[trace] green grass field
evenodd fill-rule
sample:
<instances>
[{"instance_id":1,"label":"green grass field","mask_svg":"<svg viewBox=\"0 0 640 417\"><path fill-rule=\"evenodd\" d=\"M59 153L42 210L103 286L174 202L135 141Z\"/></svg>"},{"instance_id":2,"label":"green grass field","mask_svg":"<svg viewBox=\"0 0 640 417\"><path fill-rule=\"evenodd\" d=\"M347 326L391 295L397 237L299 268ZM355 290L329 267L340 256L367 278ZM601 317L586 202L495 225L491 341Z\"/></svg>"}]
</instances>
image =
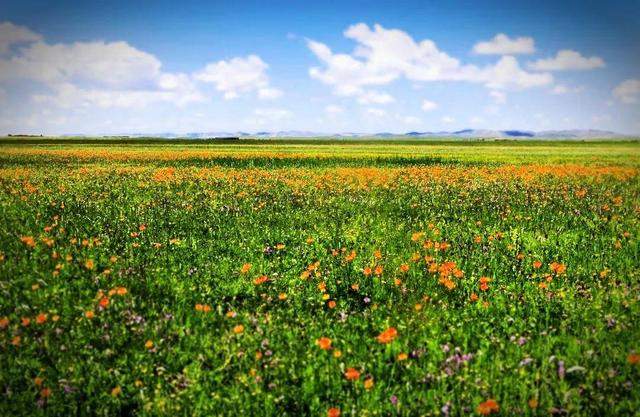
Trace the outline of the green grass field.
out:
<instances>
[{"instance_id":1,"label":"green grass field","mask_svg":"<svg viewBox=\"0 0 640 417\"><path fill-rule=\"evenodd\" d=\"M493 142L285 141L221 143L131 141L0 140L0 415L281 416L359 416L560 415L583 416L635 415L640 407L640 195L640 144L636 142Z\"/></svg>"}]
</instances>

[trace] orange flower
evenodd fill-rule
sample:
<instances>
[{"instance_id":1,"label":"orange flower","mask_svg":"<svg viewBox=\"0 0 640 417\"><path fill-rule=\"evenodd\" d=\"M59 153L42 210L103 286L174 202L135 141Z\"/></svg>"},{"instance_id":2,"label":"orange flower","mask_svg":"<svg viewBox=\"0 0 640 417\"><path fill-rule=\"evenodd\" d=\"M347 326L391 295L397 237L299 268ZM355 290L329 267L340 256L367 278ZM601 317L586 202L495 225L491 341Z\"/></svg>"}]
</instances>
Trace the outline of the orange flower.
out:
<instances>
[{"instance_id":1,"label":"orange flower","mask_svg":"<svg viewBox=\"0 0 640 417\"><path fill-rule=\"evenodd\" d=\"M252 264L248 263L244 263L246 264L243 264L240 270L241 273L244 274L248 272L252 267Z\"/></svg>"},{"instance_id":2,"label":"orange flower","mask_svg":"<svg viewBox=\"0 0 640 417\"><path fill-rule=\"evenodd\" d=\"M377 336L377 340L379 343L386 344L391 342L397 338L397 330L393 327L391 327L385 330Z\"/></svg>"},{"instance_id":3,"label":"orange flower","mask_svg":"<svg viewBox=\"0 0 640 417\"><path fill-rule=\"evenodd\" d=\"M91 259L87 259L84 264L85 268L89 270L93 270L94 268L94 261Z\"/></svg>"},{"instance_id":4,"label":"orange flower","mask_svg":"<svg viewBox=\"0 0 640 417\"><path fill-rule=\"evenodd\" d=\"M39 324L44 324L47 320L47 316L45 313L41 313L37 315L36 319L36 323Z\"/></svg>"},{"instance_id":5,"label":"orange flower","mask_svg":"<svg viewBox=\"0 0 640 417\"><path fill-rule=\"evenodd\" d=\"M538 400L536 398L532 398L528 400L528 406L532 409L536 409L538 406Z\"/></svg>"},{"instance_id":6,"label":"orange flower","mask_svg":"<svg viewBox=\"0 0 640 417\"><path fill-rule=\"evenodd\" d=\"M31 248L35 247L35 241L33 237L31 236L22 236L20 239L22 243Z\"/></svg>"},{"instance_id":7,"label":"orange flower","mask_svg":"<svg viewBox=\"0 0 640 417\"><path fill-rule=\"evenodd\" d=\"M640 363L640 354L634 353L632 353L628 355L627 359L628 363L634 365Z\"/></svg>"},{"instance_id":8,"label":"orange flower","mask_svg":"<svg viewBox=\"0 0 640 417\"><path fill-rule=\"evenodd\" d=\"M367 276L371 275L372 271L370 267L366 267L363 269L363 273L366 277Z\"/></svg>"},{"instance_id":9,"label":"orange flower","mask_svg":"<svg viewBox=\"0 0 640 417\"><path fill-rule=\"evenodd\" d=\"M27 327L30 325L31 319L27 317L23 317L22 316L21 321L22 326Z\"/></svg>"},{"instance_id":10,"label":"orange flower","mask_svg":"<svg viewBox=\"0 0 640 417\"><path fill-rule=\"evenodd\" d=\"M400 353L399 355L398 353L397 360L399 361L403 361L408 359L408 354L404 353Z\"/></svg>"},{"instance_id":11,"label":"orange flower","mask_svg":"<svg viewBox=\"0 0 640 417\"><path fill-rule=\"evenodd\" d=\"M493 399L488 399L488 400L479 404L477 408L477 411L479 414L486 415L499 412L499 406L497 402Z\"/></svg>"},{"instance_id":12,"label":"orange flower","mask_svg":"<svg viewBox=\"0 0 640 417\"><path fill-rule=\"evenodd\" d=\"M120 386L115 386L111 391L111 396L115 397L121 394L122 391Z\"/></svg>"},{"instance_id":13,"label":"orange flower","mask_svg":"<svg viewBox=\"0 0 640 417\"><path fill-rule=\"evenodd\" d=\"M394 285L399 286L403 283L402 282L400 279L396 278L394 280Z\"/></svg>"},{"instance_id":14,"label":"orange flower","mask_svg":"<svg viewBox=\"0 0 640 417\"><path fill-rule=\"evenodd\" d=\"M559 263L556 262L552 262L550 265L550 269L557 275L559 275L563 274L566 270L566 265Z\"/></svg>"},{"instance_id":15,"label":"orange flower","mask_svg":"<svg viewBox=\"0 0 640 417\"><path fill-rule=\"evenodd\" d=\"M127 288L123 287L117 287L116 290L116 294L120 296L123 296L127 294L128 292Z\"/></svg>"},{"instance_id":16,"label":"orange flower","mask_svg":"<svg viewBox=\"0 0 640 417\"><path fill-rule=\"evenodd\" d=\"M411 239L414 243L415 242L421 239L425 234L424 232L416 232L412 234Z\"/></svg>"},{"instance_id":17,"label":"orange flower","mask_svg":"<svg viewBox=\"0 0 640 417\"><path fill-rule=\"evenodd\" d=\"M360 372L354 368L348 368L344 374L345 378L348 380L353 381L358 380L360 376Z\"/></svg>"},{"instance_id":18,"label":"orange flower","mask_svg":"<svg viewBox=\"0 0 640 417\"><path fill-rule=\"evenodd\" d=\"M336 358L338 358L342 356L342 352L339 350L334 350L333 355Z\"/></svg>"},{"instance_id":19,"label":"orange flower","mask_svg":"<svg viewBox=\"0 0 640 417\"><path fill-rule=\"evenodd\" d=\"M354 260L356 256L356 251L354 250L352 250L349 255L346 256L345 259L348 262L350 262Z\"/></svg>"},{"instance_id":20,"label":"orange flower","mask_svg":"<svg viewBox=\"0 0 640 417\"><path fill-rule=\"evenodd\" d=\"M479 279L479 283L480 283L479 287L481 291L486 291L489 289L489 285L487 284L492 280L489 278L484 276Z\"/></svg>"},{"instance_id":21,"label":"orange flower","mask_svg":"<svg viewBox=\"0 0 640 417\"><path fill-rule=\"evenodd\" d=\"M268 281L268 277L266 275L262 275L254 280L254 285L260 285Z\"/></svg>"},{"instance_id":22,"label":"orange flower","mask_svg":"<svg viewBox=\"0 0 640 417\"><path fill-rule=\"evenodd\" d=\"M320 349L324 350L328 350L331 349L332 340L330 338L324 337L322 337L318 339L317 338L316 343Z\"/></svg>"},{"instance_id":23,"label":"orange flower","mask_svg":"<svg viewBox=\"0 0 640 417\"><path fill-rule=\"evenodd\" d=\"M329 309L334 309L336 306L336 302L333 300L329 300L331 301L328 301L327 305Z\"/></svg>"},{"instance_id":24,"label":"orange flower","mask_svg":"<svg viewBox=\"0 0 640 417\"><path fill-rule=\"evenodd\" d=\"M374 250L374 256L376 259L380 259L382 256L380 250L376 250L375 252Z\"/></svg>"},{"instance_id":25,"label":"orange flower","mask_svg":"<svg viewBox=\"0 0 640 417\"><path fill-rule=\"evenodd\" d=\"M409 267L410 268L408 264L401 264L399 268L401 272L405 273L409 271Z\"/></svg>"},{"instance_id":26,"label":"orange flower","mask_svg":"<svg viewBox=\"0 0 640 417\"><path fill-rule=\"evenodd\" d=\"M41 397L46 398L48 398L51 394L51 390L49 388L45 387L46 388L42 388L40 392Z\"/></svg>"},{"instance_id":27,"label":"orange flower","mask_svg":"<svg viewBox=\"0 0 640 417\"><path fill-rule=\"evenodd\" d=\"M99 302L99 306L102 308L106 308L109 306L110 302L109 298L106 296L105 296L101 298Z\"/></svg>"},{"instance_id":28,"label":"orange flower","mask_svg":"<svg viewBox=\"0 0 640 417\"><path fill-rule=\"evenodd\" d=\"M19 346L21 343L21 337L19 336L14 336L11 341L11 344L14 346Z\"/></svg>"},{"instance_id":29,"label":"orange flower","mask_svg":"<svg viewBox=\"0 0 640 417\"><path fill-rule=\"evenodd\" d=\"M327 417L339 417L341 416L341 412L339 408L331 407L333 408L329 408L327 412Z\"/></svg>"},{"instance_id":30,"label":"orange flower","mask_svg":"<svg viewBox=\"0 0 640 417\"><path fill-rule=\"evenodd\" d=\"M88 319L93 319L95 317L95 313L92 311L90 310L85 312L85 317Z\"/></svg>"},{"instance_id":31,"label":"orange flower","mask_svg":"<svg viewBox=\"0 0 640 417\"><path fill-rule=\"evenodd\" d=\"M310 276L310 272L307 270L306 270L301 273L300 278L303 280L307 280Z\"/></svg>"},{"instance_id":32,"label":"orange flower","mask_svg":"<svg viewBox=\"0 0 640 417\"><path fill-rule=\"evenodd\" d=\"M240 334L244 332L244 326L242 324L238 324L240 325L236 325L233 329L233 332L236 334Z\"/></svg>"},{"instance_id":33,"label":"orange flower","mask_svg":"<svg viewBox=\"0 0 640 417\"><path fill-rule=\"evenodd\" d=\"M204 305L196 303L198 304L195 304L195 310L198 311L203 311L203 306Z\"/></svg>"},{"instance_id":34,"label":"orange flower","mask_svg":"<svg viewBox=\"0 0 640 417\"><path fill-rule=\"evenodd\" d=\"M359 289L359 284L357 283L355 283L351 285L351 289L355 291L358 291Z\"/></svg>"},{"instance_id":35,"label":"orange flower","mask_svg":"<svg viewBox=\"0 0 640 417\"><path fill-rule=\"evenodd\" d=\"M478 300L478 296L475 292L470 295L470 301L474 302Z\"/></svg>"},{"instance_id":36,"label":"orange flower","mask_svg":"<svg viewBox=\"0 0 640 417\"><path fill-rule=\"evenodd\" d=\"M151 340L147 340L144 345L146 349L152 349L154 346L154 342Z\"/></svg>"},{"instance_id":37,"label":"orange flower","mask_svg":"<svg viewBox=\"0 0 640 417\"><path fill-rule=\"evenodd\" d=\"M278 299L282 301L285 301L288 297L286 293L281 293L278 295Z\"/></svg>"},{"instance_id":38,"label":"orange flower","mask_svg":"<svg viewBox=\"0 0 640 417\"><path fill-rule=\"evenodd\" d=\"M383 267L381 265L377 265L375 268L374 273L377 277L378 276L382 275L383 271Z\"/></svg>"},{"instance_id":39,"label":"orange flower","mask_svg":"<svg viewBox=\"0 0 640 417\"><path fill-rule=\"evenodd\" d=\"M39 377L35 377L34 380L34 384L37 386L41 386L43 382L43 378Z\"/></svg>"},{"instance_id":40,"label":"orange flower","mask_svg":"<svg viewBox=\"0 0 640 417\"><path fill-rule=\"evenodd\" d=\"M4 329L8 327L9 323L9 319L5 316L5 317L0 318L0 329Z\"/></svg>"},{"instance_id":41,"label":"orange flower","mask_svg":"<svg viewBox=\"0 0 640 417\"><path fill-rule=\"evenodd\" d=\"M374 385L374 379L370 377L364 380L364 387L366 390L370 390Z\"/></svg>"}]
</instances>

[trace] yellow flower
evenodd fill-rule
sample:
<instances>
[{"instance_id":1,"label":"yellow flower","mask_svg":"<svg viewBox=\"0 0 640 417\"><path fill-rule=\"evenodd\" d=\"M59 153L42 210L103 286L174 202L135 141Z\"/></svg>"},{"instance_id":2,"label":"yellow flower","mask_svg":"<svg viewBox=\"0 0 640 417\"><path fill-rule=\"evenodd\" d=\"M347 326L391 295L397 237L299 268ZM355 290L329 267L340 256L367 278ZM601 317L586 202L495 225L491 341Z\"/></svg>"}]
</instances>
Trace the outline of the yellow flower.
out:
<instances>
[{"instance_id":1,"label":"yellow flower","mask_svg":"<svg viewBox=\"0 0 640 417\"><path fill-rule=\"evenodd\" d=\"M374 379L372 378L366 378L364 382L364 387L366 390L370 390L374 385Z\"/></svg>"}]
</instances>

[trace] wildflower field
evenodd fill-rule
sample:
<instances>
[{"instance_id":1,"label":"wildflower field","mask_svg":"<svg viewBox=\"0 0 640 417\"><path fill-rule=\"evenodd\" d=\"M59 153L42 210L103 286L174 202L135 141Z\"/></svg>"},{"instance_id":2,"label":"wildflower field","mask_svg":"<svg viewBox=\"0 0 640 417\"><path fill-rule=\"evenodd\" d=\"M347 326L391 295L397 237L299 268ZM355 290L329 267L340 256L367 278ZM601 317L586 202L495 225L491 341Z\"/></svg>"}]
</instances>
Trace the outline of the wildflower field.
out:
<instances>
[{"instance_id":1,"label":"wildflower field","mask_svg":"<svg viewBox=\"0 0 640 417\"><path fill-rule=\"evenodd\" d=\"M560 415L583 416L634 415L640 408L640 252L640 144L636 142L565 143L559 142L410 142L240 141L236 143L0 140L0 415L281 416L361 416Z\"/></svg>"}]
</instances>

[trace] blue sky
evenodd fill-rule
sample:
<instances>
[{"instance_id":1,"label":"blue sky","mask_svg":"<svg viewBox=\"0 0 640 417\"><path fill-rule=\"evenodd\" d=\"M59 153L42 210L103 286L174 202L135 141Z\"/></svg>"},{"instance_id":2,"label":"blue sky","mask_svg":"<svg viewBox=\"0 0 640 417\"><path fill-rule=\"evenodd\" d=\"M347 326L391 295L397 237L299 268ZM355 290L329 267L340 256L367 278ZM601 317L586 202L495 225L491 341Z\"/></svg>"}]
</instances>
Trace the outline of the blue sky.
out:
<instances>
[{"instance_id":1,"label":"blue sky","mask_svg":"<svg viewBox=\"0 0 640 417\"><path fill-rule=\"evenodd\" d=\"M637 1L487 2L373 1L316 3L297 1L248 2L239 0L231 2L78 2L4 2L0 8L0 133L96 134L213 131L307 130L321 132L437 131L470 128L547 130L551 129L592 128L640 134L640 18Z\"/></svg>"}]
</instances>

